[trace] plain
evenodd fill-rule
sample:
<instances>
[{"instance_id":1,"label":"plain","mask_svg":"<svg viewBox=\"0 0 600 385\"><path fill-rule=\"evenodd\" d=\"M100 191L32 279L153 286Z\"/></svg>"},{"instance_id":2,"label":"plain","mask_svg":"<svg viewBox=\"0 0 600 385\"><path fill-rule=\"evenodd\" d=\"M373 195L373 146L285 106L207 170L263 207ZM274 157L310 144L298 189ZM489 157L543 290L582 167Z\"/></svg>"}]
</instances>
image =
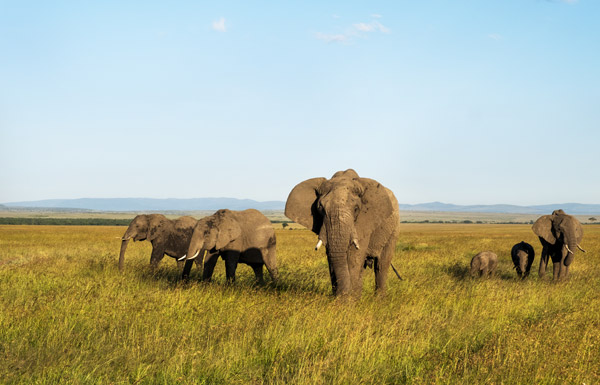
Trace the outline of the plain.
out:
<instances>
[{"instance_id":1,"label":"plain","mask_svg":"<svg viewBox=\"0 0 600 385\"><path fill-rule=\"evenodd\" d=\"M600 379L600 225L584 225L583 254L577 252L568 281L556 283L536 277L541 246L530 225L403 224L393 262L404 281L390 274L388 294L382 298L373 295L373 271L365 270L363 297L357 301L332 298L326 259L323 251L313 251L317 236L306 230L276 230L281 286L254 286L252 269L240 264L235 285L225 285L223 263L219 261L212 284L198 283L199 273L194 266L190 283L182 283L174 261L167 256L153 275L148 268L150 245L146 242L131 244L127 252L125 272L120 274L117 267L119 243L125 227L29 226L0 226L0 379L7 384L95 383L316 384L474 383L517 384L599 383ZM521 282L512 268L510 248L523 240L535 246L536 257L530 278ZM471 279L468 274L469 259L482 249L497 252L499 259L498 275L490 279Z\"/></svg>"}]
</instances>

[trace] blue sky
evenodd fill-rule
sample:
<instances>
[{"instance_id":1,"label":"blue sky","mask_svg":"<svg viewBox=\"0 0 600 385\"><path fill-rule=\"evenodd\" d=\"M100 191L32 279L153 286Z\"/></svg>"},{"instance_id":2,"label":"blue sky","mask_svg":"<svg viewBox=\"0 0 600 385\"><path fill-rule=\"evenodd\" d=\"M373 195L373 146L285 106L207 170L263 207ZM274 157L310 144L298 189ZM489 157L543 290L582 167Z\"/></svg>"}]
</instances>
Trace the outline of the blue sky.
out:
<instances>
[{"instance_id":1,"label":"blue sky","mask_svg":"<svg viewBox=\"0 0 600 385\"><path fill-rule=\"evenodd\" d=\"M458 204L493 204L600 203L600 0L378 1L195 2L119 1L0 1L0 202L61 198L102 197L148 197L157 198L228 197L283 201L296 183L317 176L329 177L337 170L352 168L392 189L401 203L440 201Z\"/></svg>"}]
</instances>

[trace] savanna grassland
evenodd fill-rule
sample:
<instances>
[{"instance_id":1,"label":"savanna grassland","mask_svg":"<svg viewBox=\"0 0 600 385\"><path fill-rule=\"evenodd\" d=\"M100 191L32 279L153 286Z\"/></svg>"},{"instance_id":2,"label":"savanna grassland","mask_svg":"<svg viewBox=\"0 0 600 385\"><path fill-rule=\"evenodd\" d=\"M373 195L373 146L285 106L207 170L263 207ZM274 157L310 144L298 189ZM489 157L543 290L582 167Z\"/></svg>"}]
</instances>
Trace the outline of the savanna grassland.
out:
<instances>
[{"instance_id":1,"label":"savanna grassland","mask_svg":"<svg viewBox=\"0 0 600 385\"><path fill-rule=\"evenodd\" d=\"M390 271L388 296L382 298L373 296L373 272L366 270L363 296L359 301L333 299L324 251L314 252L315 235L305 230L277 230L280 286L255 287L251 268L240 264L235 285L225 285L223 262L219 262L212 284L197 283L199 273L194 266L190 283L180 282L175 262L166 256L155 274L148 269L150 246L146 241L128 245L125 273L118 273L117 258L124 227L30 226L0 226L0 382L10 384L98 383L267 384L421 384L425 383L458 384L595 384L600 382L600 225L585 226L582 246L589 252L576 254L569 281L558 283L536 277L541 246L528 225L403 224L393 263L405 280L400 281ZM521 240L533 244L537 253L531 278L519 282L510 262L510 247ZM496 251L500 261L497 276L488 280L471 279L467 274L470 258L483 249Z\"/></svg>"}]
</instances>

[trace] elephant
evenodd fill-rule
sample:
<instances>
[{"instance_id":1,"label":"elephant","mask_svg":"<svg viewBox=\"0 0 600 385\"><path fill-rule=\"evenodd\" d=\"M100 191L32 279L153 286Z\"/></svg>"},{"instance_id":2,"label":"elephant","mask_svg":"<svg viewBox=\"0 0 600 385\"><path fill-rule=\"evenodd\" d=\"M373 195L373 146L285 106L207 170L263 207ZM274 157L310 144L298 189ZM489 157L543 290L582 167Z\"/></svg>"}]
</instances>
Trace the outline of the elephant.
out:
<instances>
[{"instance_id":1,"label":"elephant","mask_svg":"<svg viewBox=\"0 0 600 385\"><path fill-rule=\"evenodd\" d=\"M316 249L325 244L333 295L338 296L360 296L362 289L362 272L368 266L374 268L376 292L380 295L385 294L388 271L394 254L400 223L398 202L392 192L375 180L361 177L352 168L345 171L338 171L329 179L321 177L306 180L296 185L289 194L285 209L285 216L314 232L318 237Z\"/></svg>"},{"instance_id":2,"label":"elephant","mask_svg":"<svg viewBox=\"0 0 600 385\"><path fill-rule=\"evenodd\" d=\"M119 260L119 270L123 271L124 267L124 259L125 253L129 240L138 241L149 240L152 245L152 252L150 260L151 267L155 269L165 254L176 259L184 255L188 249L188 246L191 239L194 227L198 221L194 218L189 216L184 216L175 220L171 220L160 214L145 214L143 215L137 215L131 222L124 234L122 238ZM183 262L177 262L178 267L182 268Z\"/></svg>"},{"instance_id":3,"label":"elephant","mask_svg":"<svg viewBox=\"0 0 600 385\"><path fill-rule=\"evenodd\" d=\"M470 273L472 277L481 277L479 276L488 277L494 275L498 262L498 258L496 254L490 251L483 251L474 256L471 261Z\"/></svg>"},{"instance_id":4,"label":"elephant","mask_svg":"<svg viewBox=\"0 0 600 385\"><path fill-rule=\"evenodd\" d=\"M574 257L574 253L578 247L582 252L586 252L579 246L583 238L583 229L581 223L574 217L565 213L562 209L552 211L552 215L545 215L537 219L532 228L533 232L538 236L542 245L542 250L539 271L539 277L543 278L545 274L549 258L551 258L553 263L553 280L559 280L567 277L569 269Z\"/></svg>"},{"instance_id":5,"label":"elephant","mask_svg":"<svg viewBox=\"0 0 600 385\"><path fill-rule=\"evenodd\" d=\"M523 279L529 275L531 267L535 257L535 252L533 246L523 241L514 245L511 250L511 255L514 266L519 277Z\"/></svg>"},{"instance_id":6,"label":"elephant","mask_svg":"<svg viewBox=\"0 0 600 385\"><path fill-rule=\"evenodd\" d=\"M276 236L270 220L257 210L249 209L242 211L234 211L222 208L210 216L200 219L194 228L186 255L180 259L185 260L182 278L187 279L194 260L202 260L206 250L202 279L210 282L219 255L224 259L226 268L226 278L228 282L234 282L238 263L248 264L253 269L258 282L263 284L263 264L267 267L273 282L278 283L278 271L276 259Z\"/></svg>"}]
</instances>

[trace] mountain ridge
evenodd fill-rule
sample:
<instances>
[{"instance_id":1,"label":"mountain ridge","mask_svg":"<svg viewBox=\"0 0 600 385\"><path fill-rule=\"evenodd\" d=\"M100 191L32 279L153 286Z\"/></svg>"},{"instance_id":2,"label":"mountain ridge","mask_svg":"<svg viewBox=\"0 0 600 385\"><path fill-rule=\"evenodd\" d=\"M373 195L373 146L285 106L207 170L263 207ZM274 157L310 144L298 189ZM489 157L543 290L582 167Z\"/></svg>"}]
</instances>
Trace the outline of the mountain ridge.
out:
<instances>
[{"instance_id":1,"label":"mountain ridge","mask_svg":"<svg viewBox=\"0 0 600 385\"><path fill-rule=\"evenodd\" d=\"M171 198L162 199L152 198L98 198L56 199L1 203L0 207L8 209L27 208L62 209L72 209L120 212L137 211L159 211L163 210L180 211L217 210L223 208L238 210L253 208L259 210L285 210L285 201L259 201L248 199L226 198L220 198L191 198L187 199ZM600 204L590 204L570 203L524 206L503 204L483 205L460 205L438 202L431 202L418 204L399 204L400 211L426 211L480 213L546 214L550 214L553 210L562 209L571 214L584 215L600 215Z\"/></svg>"}]
</instances>

